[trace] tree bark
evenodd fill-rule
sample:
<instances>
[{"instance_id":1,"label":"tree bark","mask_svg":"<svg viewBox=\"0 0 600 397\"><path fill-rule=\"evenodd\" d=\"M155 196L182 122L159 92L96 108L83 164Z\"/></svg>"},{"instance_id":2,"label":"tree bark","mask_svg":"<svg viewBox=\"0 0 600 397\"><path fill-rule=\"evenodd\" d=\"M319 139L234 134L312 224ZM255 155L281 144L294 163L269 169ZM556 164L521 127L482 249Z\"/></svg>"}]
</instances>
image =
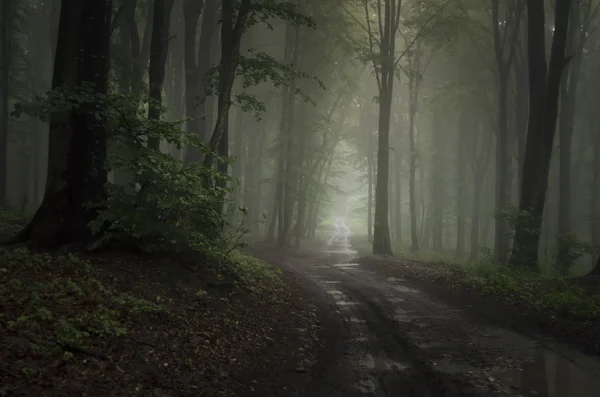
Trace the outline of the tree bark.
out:
<instances>
[{"instance_id":1,"label":"tree bark","mask_svg":"<svg viewBox=\"0 0 600 397\"><path fill-rule=\"evenodd\" d=\"M571 0L557 0L556 5L554 31L549 68L546 74L544 0L528 0L528 47L530 94L530 115L524 162L523 179L519 209L530 213L527 219L517 225L511 260L513 266L539 271L538 259L541 219L543 215L546 197L551 156L553 147L558 109L558 101L563 70L568 62L565 53L571 4Z\"/></svg>"},{"instance_id":2,"label":"tree bark","mask_svg":"<svg viewBox=\"0 0 600 397\"><path fill-rule=\"evenodd\" d=\"M415 77L411 75L409 78L409 126L408 130L409 140L410 159L409 170L409 199L411 238L411 252L415 253L419 252L419 238L417 230L417 219L416 196L416 168L417 152L415 138L415 122L417 107L417 96L415 84Z\"/></svg>"},{"instance_id":3,"label":"tree bark","mask_svg":"<svg viewBox=\"0 0 600 397\"><path fill-rule=\"evenodd\" d=\"M466 176L468 153L466 149L466 145L469 139L466 121L469 115L466 109L463 109L460 115L459 124L459 130L457 144L457 211L456 258L461 259L464 255L465 246L466 212Z\"/></svg>"},{"instance_id":4,"label":"tree bark","mask_svg":"<svg viewBox=\"0 0 600 397\"><path fill-rule=\"evenodd\" d=\"M510 185L509 181L510 167L508 147L508 99L509 79L519 34L520 21L523 4L521 0L517 0L511 4L517 8L508 10L503 25L500 20L500 0L491 0L491 22L493 34L497 79L498 111L498 124L496 140L496 210L507 210L510 200ZM497 217L495 221L495 236L494 253L495 261L499 264L506 264L509 248L508 229L508 221L503 217ZM504 26L502 33L500 27Z\"/></svg>"},{"instance_id":5,"label":"tree bark","mask_svg":"<svg viewBox=\"0 0 600 397\"><path fill-rule=\"evenodd\" d=\"M43 201L32 220L12 242L30 242L33 248L45 249L74 244L81 247L94 238L88 224L97 216L97 209L89 208L87 204L103 202L106 197L105 185L107 180L106 162L107 140L105 113L101 102L93 100L51 116L47 183ZM84 1L62 0L52 88L71 91L84 82L93 82L93 94L105 95L108 85L111 5L111 0Z\"/></svg>"},{"instance_id":6,"label":"tree bark","mask_svg":"<svg viewBox=\"0 0 600 397\"><path fill-rule=\"evenodd\" d=\"M12 30L14 6L13 0L3 0L0 5L0 53L2 56L0 63L0 208L7 207L8 203L7 190L7 184L8 170L7 166L8 158L8 131L9 109L9 79L12 61L12 45L13 37Z\"/></svg>"},{"instance_id":7,"label":"tree bark","mask_svg":"<svg viewBox=\"0 0 600 397\"><path fill-rule=\"evenodd\" d=\"M225 152L224 148L228 146L228 131L229 113L231 105L231 95L235 78L236 71L239 65L240 57L240 48L242 36L245 30L250 11L251 0L242 0L238 7L237 16L235 16L235 0L222 0L221 45L221 58L219 64L219 72L217 118L215 126L209 142L209 148L212 153L217 153L219 148L221 153ZM212 168L215 162L215 157L212 155L206 155L203 161L203 165L208 169ZM212 181L207 180L207 185L212 184ZM225 143L220 142L225 139Z\"/></svg>"},{"instance_id":8,"label":"tree bark","mask_svg":"<svg viewBox=\"0 0 600 397\"><path fill-rule=\"evenodd\" d=\"M568 259L567 246L562 242L571 232L570 218L571 214L571 189L572 145L578 84L581 65L581 55L583 37L579 37L580 26L579 17L579 1L572 2L571 17L569 25L567 43L567 54L575 54L570 64L566 66L564 71L566 78L564 78L561 85L559 123L559 181L558 188L559 192L558 211L558 245L557 264L565 263Z\"/></svg>"},{"instance_id":9,"label":"tree bark","mask_svg":"<svg viewBox=\"0 0 600 397\"><path fill-rule=\"evenodd\" d=\"M202 0L188 0L184 3L185 25L185 49L186 103L187 116L191 118L187 122L187 131L194 134L201 143L207 142L211 136L207 133L212 127L212 117L208 117L207 112L214 109L207 106L207 91L205 85L205 77L210 68L215 57L212 48L217 26L216 22L219 5L219 0L205 0L199 41L196 40L199 18L202 11ZM203 154L195 147L189 147L185 156L185 163L200 162Z\"/></svg>"},{"instance_id":10,"label":"tree bark","mask_svg":"<svg viewBox=\"0 0 600 397\"><path fill-rule=\"evenodd\" d=\"M162 91L165 74L165 69L168 51L170 20L170 14L175 0L154 0L153 23L150 49L149 78L149 94L150 102L148 108L148 118L152 120L159 120L162 112ZM156 137L148 137L148 148L154 150L160 150L160 138Z\"/></svg>"}]
</instances>

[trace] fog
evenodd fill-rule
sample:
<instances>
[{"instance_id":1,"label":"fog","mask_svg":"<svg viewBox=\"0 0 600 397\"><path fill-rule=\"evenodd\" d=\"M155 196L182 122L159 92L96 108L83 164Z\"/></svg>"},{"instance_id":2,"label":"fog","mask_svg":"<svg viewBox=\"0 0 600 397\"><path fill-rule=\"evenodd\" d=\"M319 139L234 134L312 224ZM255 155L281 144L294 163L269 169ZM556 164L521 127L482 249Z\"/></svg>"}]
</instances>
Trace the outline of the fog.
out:
<instances>
[{"instance_id":1,"label":"fog","mask_svg":"<svg viewBox=\"0 0 600 397\"><path fill-rule=\"evenodd\" d=\"M214 178L210 186L228 190L222 209L228 228L246 227L249 240L268 238L282 245L300 246L302 240L331 229L341 216L356 236L373 243L374 254L435 252L448 258L475 261L485 258L547 273L582 275L594 269L598 255L599 134L596 130L595 96L598 91L598 2L581 0L561 15L550 6L527 13L524 1L386 1L382 10L377 3L326 1L245 10L216 1L105 2L112 12L105 32L110 36L106 84L100 91L137 97L144 118L169 122L207 146L203 149L173 136L148 137L144 144L150 151L158 148L185 168L195 163L220 170L228 179ZM2 3L1 155L0 194L3 206L34 212L51 192L61 190L46 183L49 160L57 170L57 149L48 146L49 136L61 134L46 123L53 113L39 104L50 88L66 87L70 71L55 69L57 64L69 64L68 39L80 29L61 10L61 1L6 1ZM109 185L139 189L144 183L132 177L124 161L109 163L115 147L109 143L106 168ZM112 138L124 131L110 127L99 135ZM72 143L67 152L89 150L79 147ZM62 47L65 61L55 58ZM64 37L58 35L65 18Z\"/></svg>"}]
</instances>

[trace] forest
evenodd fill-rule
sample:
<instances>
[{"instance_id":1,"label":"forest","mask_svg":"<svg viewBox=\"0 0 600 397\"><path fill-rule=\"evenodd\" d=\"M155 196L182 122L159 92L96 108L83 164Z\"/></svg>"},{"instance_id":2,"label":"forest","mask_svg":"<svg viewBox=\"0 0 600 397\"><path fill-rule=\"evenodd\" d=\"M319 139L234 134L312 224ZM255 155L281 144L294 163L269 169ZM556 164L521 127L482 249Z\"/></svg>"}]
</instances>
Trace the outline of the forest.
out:
<instances>
[{"instance_id":1,"label":"forest","mask_svg":"<svg viewBox=\"0 0 600 397\"><path fill-rule=\"evenodd\" d=\"M222 301L253 319L252 310L271 310L256 330L269 329L301 293L277 267L282 258L310 255L343 224L358 255L413 261L428 269L439 265L477 267L485 277L531 277L563 284L566 277L589 279L600 274L600 114L594 110L600 87L600 0L2 0L0 7L0 231L2 338L9 346L0 361L42 355L46 361L58 355L75 368L72 356L100 361L112 380L122 370L110 354L100 352L116 339L155 348L168 329L180 328L188 310L220 313ZM0 386L0 396L22 389L34 393L56 375L20 363L20 370L0 365L0 375L19 386ZM158 318L156 342L125 341L122 336L146 323L145 315ZM181 280L199 279L188 288L195 303L177 307L190 296L172 297L163 272ZM570 308L543 308L599 320L597 295ZM49 395L72 395L95 389L95 395L110 395L97 375L92 380ZM195 395L186 386L170 379L151 386L165 395ZM230 296L237 294L253 296L251 309ZM154 375L136 373L134 388ZM219 327L238 327L222 314ZM82 306L89 308L79 318L69 316ZM297 309L297 322L310 321ZM144 315L130 320L123 311Z\"/></svg>"}]
</instances>

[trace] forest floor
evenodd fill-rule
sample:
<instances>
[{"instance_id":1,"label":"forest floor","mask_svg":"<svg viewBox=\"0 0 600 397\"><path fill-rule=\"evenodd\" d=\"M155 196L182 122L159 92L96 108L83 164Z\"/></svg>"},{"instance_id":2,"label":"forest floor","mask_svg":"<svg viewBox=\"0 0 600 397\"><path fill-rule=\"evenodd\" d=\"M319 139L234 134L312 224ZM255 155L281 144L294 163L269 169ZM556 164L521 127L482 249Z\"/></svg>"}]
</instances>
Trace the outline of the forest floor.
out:
<instances>
[{"instance_id":1,"label":"forest floor","mask_svg":"<svg viewBox=\"0 0 600 397\"><path fill-rule=\"evenodd\" d=\"M96 254L82 257L37 255L22 251L0 251L0 395L35 396L271 396L339 397L378 396L432 397L485 396L592 397L600 387L600 360L579 352L599 353L595 294L578 295L584 287L511 278L499 273L473 273L441 263L428 264L366 255L358 259L346 237L324 242L304 242L302 250L278 249L267 243L255 244L225 261L123 252Z\"/></svg>"},{"instance_id":2,"label":"forest floor","mask_svg":"<svg viewBox=\"0 0 600 397\"><path fill-rule=\"evenodd\" d=\"M115 252L81 256L55 256L18 250L0 251L0 396L278 396L296 395L303 386L309 353L317 350L319 323L316 304L310 293L301 287L296 277L248 256L236 253L229 262L164 255Z\"/></svg>"}]
</instances>

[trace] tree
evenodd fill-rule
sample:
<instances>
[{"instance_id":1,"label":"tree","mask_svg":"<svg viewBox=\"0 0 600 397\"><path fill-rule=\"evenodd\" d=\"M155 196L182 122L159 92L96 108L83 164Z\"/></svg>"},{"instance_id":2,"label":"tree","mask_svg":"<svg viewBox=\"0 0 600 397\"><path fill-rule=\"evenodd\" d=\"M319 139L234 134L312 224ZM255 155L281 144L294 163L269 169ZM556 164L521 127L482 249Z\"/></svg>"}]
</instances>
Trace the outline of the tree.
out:
<instances>
[{"instance_id":1,"label":"tree","mask_svg":"<svg viewBox=\"0 0 600 397\"><path fill-rule=\"evenodd\" d=\"M208 98L204 80L210 68L215 57L211 50L214 35L218 33L216 19L219 9L219 0L212 0L186 0L184 4L184 54L185 76L185 91L186 111L188 119L187 124L187 131L197 136L199 141L206 142L211 137L206 134L213 127L207 123L209 118L205 116ZM186 163L201 161L201 152L193 147L189 147L186 153ZM199 40L197 40L197 30L200 14L203 14L202 24L200 30Z\"/></svg>"},{"instance_id":2,"label":"tree","mask_svg":"<svg viewBox=\"0 0 600 397\"><path fill-rule=\"evenodd\" d=\"M0 53L3 57L0 61L0 208L7 206L7 181L8 141L9 98L9 79L11 66L13 33L12 32L14 5L13 0L5 0L0 6Z\"/></svg>"},{"instance_id":3,"label":"tree","mask_svg":"<svg viewBox=\"0 0 600 397\"><path fill-rule=\"evenodd\" d=\"M379 106L378 133L377 168L373 241L373 254L388 255L392 254L388 217L389 195L389 140L391 109L395 71L397 63L395 55L396 45L396 37L400 23L401 7L402 0L377 0L376 7L371 6L368 1L364 1L364 7L370 51L379 94L378 99ZM377 39L371 27L371 12L374 7L377 14L378 34Z\"/></svg>"},{"instance_id":4,"label":"tree","mask_svg":"<svg viewBox=\"0 0 600 397\"><path fill-rule=\"evenodd\" d=\"M53 112L50 116L50 134L47 182L43 201L30 223L13 239L13 243L29 242L37 250L62 246L78 247L89 242L93 237L88 223L96 217L97 210L88 205L106 199L105 184L107 180L106 159L107 127L100 97L106 93L108 85L111 0L96 0L92 1L62 0L52 86L53 90L71 95L87 85L92 85L81 104L70 104L67 109Z\"/></svg>"},{"instance_id":5,"label":"tree","mask_svg":"<svg viewBox=\"0 0 600 397\"><path fill-rule=\"evenodd\" d=\"M168 51L169 34L170 16L174 0L154 0L153 22L150 49L149 78L149 97L151 101L149 105L148 114L148 118L152 120L159 120L162 109L162 91L165 73L165 67ZM156 138L148 138L148 147L155 150L160 150L160 139Z\"/></svg>"},{"instance_id":6,"label":"tree","mask_svg":"<svg viewBox=\"0 0 600 397\"><path fill-rule=\"evenodd\" d=\"M511 0L508 5L503 20L500 19L500 0L491 0L491 13L492 17L491 24L493 33L494 51L496 66L498 104L497 105L498 113L497 119L498 126L496 132L496 210L506 210L510 200L509 180L508 176L510 171L508 137L508 99L510 74L516 50L522 11L524 7L523 0ZM495 223L495 241L494 250L496 263L505 263L508 252L508 227L506 219L498 216Z\"/></svg>"},{"instance_id":7,"label":"tree","mask_svg":"<svg viewBox=\"0 0 600 397\"><path fill-rule=\"evenodd\" d=\"M517 222L511 260L511 265L538 271L538 250L542 217L546 200L550 162L556 129L556 122L558 111L558 102L563 71L571 58L565 55L571 6L571 0L557 0L556 5L553 37L549 65L547 66L545 50L545 9L543 0L527 0L527 7L529 94L530 111L523 169L523 177L519 207L520 211L527 214Z\"/></svg>"}]
</instances>

